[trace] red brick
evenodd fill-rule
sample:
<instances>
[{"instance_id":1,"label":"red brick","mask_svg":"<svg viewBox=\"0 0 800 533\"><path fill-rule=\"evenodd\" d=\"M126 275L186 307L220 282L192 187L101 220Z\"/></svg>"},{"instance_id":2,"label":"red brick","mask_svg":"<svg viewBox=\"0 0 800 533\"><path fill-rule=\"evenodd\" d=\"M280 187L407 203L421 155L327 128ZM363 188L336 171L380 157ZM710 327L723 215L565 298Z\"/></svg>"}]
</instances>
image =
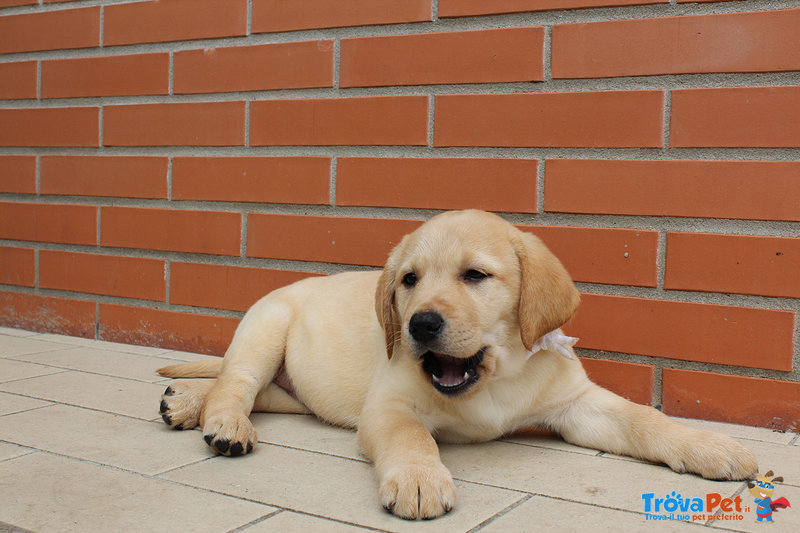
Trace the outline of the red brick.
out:
<instances>
[{"instance_id":1,"label":"red brick","mask_svg":"<svg viewBox=\"0 0 800 533\"><path fill-rule=\"evenodd\" d=\"M343 39L341 43L340 87L361 87L458 83L484 83L497 82L540 81L544 79L543 62L544 28L540 27L495 29L454 32Z\"/></svg>"},{"instance_id":2,"label":"red brick","mask_svg":"<svg viewBox=\"0 0 800 533\"><path fill-rule=\"evenodd\" d=\"M76 107L72 108L0 109L0 146L58 146L97 147L99 143L99 110L95 107Z\"/></svg>"},{"instance_id":3,"label":"red brick","mask_svg":"<svg viewBox=\"0 0 800 533\"><path fill-rule=\"evenodd\" d=\"M259 299L273 290L311 276L321 275L315 273L192 263L172 262L170 268L170 304L183 305L241 311L245 311Z\"/></svg>"},{"instance_id":4,"label":"red brick","mask_svg":"<svg viewBox=\"0 0 800 533\"><path fill-rule=\"evenodd\" d=\"M247 35L247 0L175 0L163 1L157 0L105 6L104 15L104 46L117 45L240 36Z\"/></svg>"},{"instance_id":5,"label":"red brick","mask_svg":"<svg viewBox=\"0 0 800 533\"><path fill-rule=\"evenodd\" d=\"M38 4L38 0L0 0L0 8L24 5L29 5Z\"/></svg>"},{"instance_id":6,"label":"red brick","mask_svg":"<svg viewBox=\"0 0 800 533\"><path fill-rule=\"evenodd\" d=\"M403 237L421 225L422 221L294 215L282 215L249 213L248 221L247 256L270 258L377 266L382 266L391 250Z\"/></svg>"},{"instance_id":7,"label":"red brick","mask_svg":"<svg viewBox=\"0 0 800 533\"><path fill-rule=\"evenodd\" d=\"M233 337L239 319L234 318L213 316L101 303L99 307L99 339L127 344L151 346L177 350L218 355L223 355Z\"/></svg>"},{"instance_id":8,"label":"red brick","mask_svg":"<svg viewBox=\"0 0 800 533\"><path fill-rule=\"evenodd\" d=\"M657 231L629 229L519 225L520 229L536 234L561 261L575 280L584 282L653 287L657 286L657 262L659 237Z\"/></svg>"},{"instance_id":9,"label":"red brick","mask_svg":"<svg viewBox=\"0 0 800 533\"><path fill-rule=\"evenodd\" d=\"M300 88L333 87L333 40L320 40L305 42L270 44L251 46L210 48L176 52L174 56L174 93L179 94L267 90Z\"/></svg>"},{"instance_id":10,"label":"red brick","mask_svg":"<svg viewBox=\"0 0 800 533\"><path fill-rule=\"evenodd\" d=\"M670 147L800 147L800 86L783 87L747 87L712 89L685 89L672 91Z\"/></svg>"},{"instance_id":11,"label":"red brick","mask_svg":"<svg viewBox=\"0 0 800 533\"><path fill-rule=\"evenodd\" d=\"M95 245L97 241L97 210L96 206L77 205L24 203L0 202L0 238L15 240L49 242L73 244Z\"/></svg>"},{"instance_id":12,"label":"red brick","mask_svg":"<svg viewBox=\"0 0 800 533\"><path fill-rule=\"evenodd\" d=\"M252 145L428 145L428 98L424 96L380 96L374 97L259 101L251 104L250 140Z\"/></svg>"},{"instance_id":13,"label":"red brick","mask_svg":"<svg viewBox=\"0 0 800 533\"><path fill-rule=\"evenodd\" d=\"M304 204L330 204L330 177L331 159L327 157L177 157L173 159L172 180L172 200L192 200Z\"/></svg>"},{"instance_id":14,"label":"red brick","mask_svg":"<svg viewBox=\"0 0 800 533\"><path fill-rule=\"evenodd\" d=\"M0 284L15 285L31 287L35 286L35 251L32 249L0 246Z\"/></svg>"},{"instance_id":15,"label":"red brick","mask_svg":"<svg viewBox=\"0 0 800 533\"><path fill-rule=\"evenodd\" d=\"M13 156L0 156L0 193L15 193L36 194L36 156Z\"/></svg>"},{"instance_id":16,"label":"red brick","mask_svg":"<svg viewBox=\"0 0 800 533\"><path fill-rule=\"evenodd\" d=\"M537 209L537 161L528 159L416 158L393 158L339 157L337 163L336 204L343 206L370 206L433 209L454 209L475 208L497 211L535 213Z\"/></svg>"},{"instance_id":17,"label":"red brick","mask_svg":"<svg viewBox=\"0 0 800 533\"><path fill-rule=\"evenodd\" d=\"M169 93L169 55L165 53L145 54L53 60L42 61L42 98L51 98L110 96L133 95L164 95Z\"/></svg>"},{"instance_id":18,"label":"red brick","mask_svg":"<svg viewBox=\"0 0 800 533\"><path fill-rule=\"evenodd\" d=\"M21 293L0 291L0 325L14 328L88 338L95 338L96 306L94 302Z\"/></svg>"},{"instance_id":19,"label":"red brick","mask_svg":"<svg viewBox=\"0 0 800 533\"><path fill-rule=\"evenodd\" d=\"M5 99L33 99L37 97L37 64L34 60L29 62L5 63L0 64L0 100Z\"/></svg>"},{"instance_id":20,"label":"red brick","mask_svg":"<svg viewBox=\"0 0 800 533\"><path fill-rule=\"evenodd\" d=\"M100 7L83 8L0 17L0 53L7 53L95 47L100 45Z\"/></svg>"},{"instance_id":21,"label":"red brick","mask_svg":"<svg viewBox=\"0 0 800 533\"><path fill-rule=\"evenodd\" d=\"M102 246L158 250L238 256L240 252L241 230L241 214L231 212L179 210L146 208L120 207L101 207L101 234L100 241Z\"/></svg>"},{"instance_id":22,"label":"red brick","mask_svg":"<svg viewBox=\"0 0 800 533\"><path fill-rule=\"evenodd\" d=\"M800 298L800 237L777 237L669 232L667 238L666 270L664 288L668 289L747 294L765 296Z\"/></svg>"},{"instance_id":23,"label":"red brick","mask_svg":"<svg viewBox=\"0 0 800 533\"><path fill-rule=\"evenodd\" d=\"M41 161L41 171L40 180L41 194L114 197L126 198L167 198L167 179L168 159L164 157L108 156L42 156Z\"/></svg>"},{"instance_id":24,"label":"red brick","mask_svg":"<svg viewBox=\"0 0 800 533\"><path fill-rule=\"evenodd\" d=\"M557 25L552 28L552 57L551 66L553 78L586 78L727 72L770 72L800 70L800 40L795 38L800 22L800 9L779 11L654 18Z\"/></svg>"},{"instance_id":25,"label":"red brick","mask_svg":"<svg viewBox=\"0 0 800 533\"><path fill-rule=\"evenodd\" d=\"M630 215L800 221L800 163L775 161L714 161L551 159L546 162L545 199L545 211L594 214Z\"/></svg>"},{"instance_id":26,"label":"red brick","mask_svg":"<svg viewBox=\"0 0 800 533\"><path fill-rule=\"evenodd\" d=\"M580 358L584 368L592 381L605 388L636 403L647 405L652 405L654 378L654 367L650 365L586 358Z\"/></svg>"},{"instance_id":27,"label":"red brick","mask_svg":"<svg viewBox=\"0 0 800 533\"><path fill-rule=\"evenodd\" d=\"M288 2L284 0L253 0L252 27L253 33L292 31L296 30L401 23L430 21L432 17L430 0L410 0L399 2L395 0L348 0L344 3L340 0L305 0L301 2Z\"/></svg>"},{"instance_id":28,"label":"red brick","mask_svg":"<svg viewBox=\"0 0 800 533\"><path fill-rule=\"evenodd\" d=\"M103 143L107 146L220 146L243 145L245 138L245 102L226 102L204 103L175 103L110 106L104 108L104 126Z\"/></svg>"},{"instance_id":29,"label":"red brick","mask_svg":"<svg viewBox=\"0 0 800 533\"><path fill-rule=\"evenodd\" d=\"M49 250L40 250L39 255L39 288L54 289L149 300L164 301L166 293L165 280L165 261L156 259L127 257Z\"/></svg>"},{"instance_id":30,"label":"red brick","mask_svg":"<svg viewBox=\"0 0 800 533\"><path fill-rule=\"evenodd\" d=\"M526 12L580 8L587 8L667 3L668 0L493 0L489 2L482 0L439 0L438 16L443 18L452 17Z\"/></svg>"},{"instance_id":31,"label":"red brick","mask_svg":"<svg viewBox=\"0 0 800 533\"><path fill-rule=\"evenodd\" d=\"M663 116L664 94L660 91L613 91L571 93L533 93L436 96L435 107L434 146L557 147L659 147L663 145Z\"/></svg>"},{"instance_id":32,"label":"red brick","mask_svg":"<svg viewBox=\"0 0 800 533\"><path fill-rule=\"evenodd\" d=\"M709 419L732 423L766 427L779 431L796 431L800 423L800 383L758 378L716 374L707 372L672 369L663 369L662 397L664 412L670 415L683 417Z\"/></svg>"},{"instance_id":33,"label":"red brick","mask_svg":"<svg viewBox=\"0 0 800 533\"><path fill-rule=\"evenodd\" d=\"M792 369L794 324L795 312L626 297L591 294L584 294L577 314L568 327L569 333L580 338L579 347L593 349L718 364L787 371Z\"/></svg>"}]
</instances>

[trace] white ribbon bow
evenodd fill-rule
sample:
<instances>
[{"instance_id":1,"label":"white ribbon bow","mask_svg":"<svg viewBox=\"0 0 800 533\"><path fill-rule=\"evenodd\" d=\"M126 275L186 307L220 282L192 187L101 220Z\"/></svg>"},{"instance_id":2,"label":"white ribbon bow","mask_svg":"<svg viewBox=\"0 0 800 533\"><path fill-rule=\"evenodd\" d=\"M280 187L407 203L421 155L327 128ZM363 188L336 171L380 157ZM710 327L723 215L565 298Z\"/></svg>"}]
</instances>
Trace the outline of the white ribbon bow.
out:
<instances>
[{"instance_id":1,"label":"white ribbon bow","mask_svg":"<svg viewBox=\"0 0 800 533\"><path fill-rule=\"evenodd\" d=\"M554 330L541 337L531 348L527 355L528 358L538 351L553 351L558 353L567 359L576 360L574 353L569 349L578 342L578 338L566 336L559 330Z\"/></svg>"}]
</instances>

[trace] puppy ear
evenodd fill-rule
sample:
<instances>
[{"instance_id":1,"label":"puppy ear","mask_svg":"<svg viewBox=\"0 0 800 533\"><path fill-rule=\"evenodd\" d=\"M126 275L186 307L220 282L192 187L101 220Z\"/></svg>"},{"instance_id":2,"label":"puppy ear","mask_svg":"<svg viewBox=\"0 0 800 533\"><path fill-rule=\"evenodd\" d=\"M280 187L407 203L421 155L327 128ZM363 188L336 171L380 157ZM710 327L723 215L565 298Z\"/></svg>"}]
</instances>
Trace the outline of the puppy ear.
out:
<instances>
[{"instance_id":1,"label":"puppy ear","mask_svg":"<svg viewBox=\"0 0 800 533\"><path fill-rule=\"evenodd\" d=\"M376 314L385 334L387 355L390 360L392 356L395 340L399 337L400 331L400 326L395 309L395 272L391 265L391 257L379 278L376 290L375 303Z\"/></svg>"},{"instance_id":2,"label":"puppy ear","mask_svg":"<svg viewBox=\"0 0 800 533\"><path fill-rule=\"evenodd\" d=\"M537 340L546 334L562 326L574 316L580 301L579 293L566 270L561 263L538 238L531 234L514 229L514 246L520 264L521 276L519 311L520 332L524 346L530 350Z\"/></svg>"},{"instance_id":3,"label":"puppy ear","mask_svg":"<svg viewBox=\"0 0 800 533\"><path fill-rule=\"evenodd\" d=\"M772 481L773 483L778 482L783 482L784 480L785 479L781 476L778 476L772 479Z\"/></svg>"}]
</instances>

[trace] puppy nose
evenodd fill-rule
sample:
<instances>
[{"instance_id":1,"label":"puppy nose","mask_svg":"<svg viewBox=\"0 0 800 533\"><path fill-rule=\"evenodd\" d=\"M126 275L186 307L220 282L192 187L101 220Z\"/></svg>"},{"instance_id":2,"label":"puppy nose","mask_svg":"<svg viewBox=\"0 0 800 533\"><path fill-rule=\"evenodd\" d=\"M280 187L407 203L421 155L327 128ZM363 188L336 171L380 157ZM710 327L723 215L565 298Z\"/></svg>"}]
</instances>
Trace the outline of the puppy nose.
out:
<instances>
[{"instance_id":1,"label":"puppy nose","mask_svg":"<svg viewBox=\"0 0 800 533\"><path fill-rule=\"evenodd\" d=\"M444 325L444 319L440 314L432 311L414 313L409 322L409 332L414 339L419 342L426 343L431 341L441 333Z\"/></svg>"}]
</instances>

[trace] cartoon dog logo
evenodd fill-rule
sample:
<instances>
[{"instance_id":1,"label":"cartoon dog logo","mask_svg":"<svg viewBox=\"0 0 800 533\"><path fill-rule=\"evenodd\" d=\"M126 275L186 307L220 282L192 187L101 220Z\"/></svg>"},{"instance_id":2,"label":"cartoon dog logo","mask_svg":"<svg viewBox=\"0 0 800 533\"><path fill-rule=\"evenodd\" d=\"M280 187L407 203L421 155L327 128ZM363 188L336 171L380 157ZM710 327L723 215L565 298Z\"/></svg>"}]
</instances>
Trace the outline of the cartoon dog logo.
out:
<instances>
[{"instance_id":1,"label":"cartoon dog logo","mask_svg":"<svg viewBox=\"0 0 800 533\"><path fill-rule=\"evenodd\" d=\"M764 476L760 475L753 481L748 482L748 490L754 498L757 505L756 513L757 517L756 522L773 522L772 514L780 509L791 507L787 499L782 497L775 500L771 499L775 489L774 484L777 482L783 482L783 476L772 477L774 473L770 470Z\"/></svg>"}]
</instances>

